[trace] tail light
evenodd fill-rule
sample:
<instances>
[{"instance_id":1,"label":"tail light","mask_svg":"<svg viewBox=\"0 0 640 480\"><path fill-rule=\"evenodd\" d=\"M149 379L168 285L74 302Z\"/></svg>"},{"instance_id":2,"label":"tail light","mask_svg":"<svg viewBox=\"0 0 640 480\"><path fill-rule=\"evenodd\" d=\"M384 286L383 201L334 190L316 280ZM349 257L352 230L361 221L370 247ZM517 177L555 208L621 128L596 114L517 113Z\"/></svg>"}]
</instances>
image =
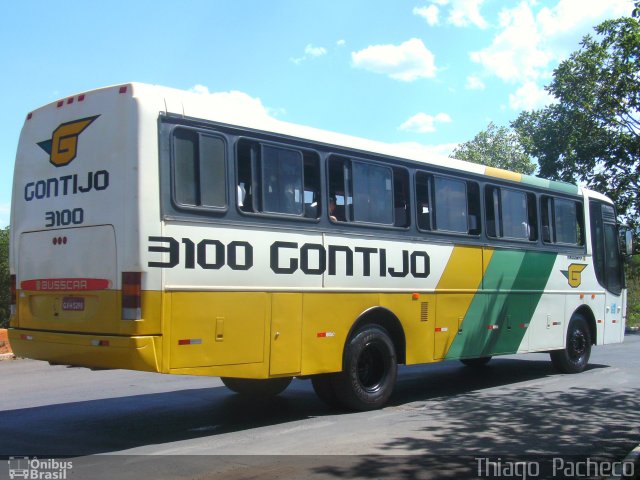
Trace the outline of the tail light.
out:
<instances>
[{"instance_id":1,"label":"tail light","mask_svg":"<svg viewBox=\"0 0 640 480\"><path fill-rule=\"evenodd\" d=\"M138 320L142 318L141 311L141 282L142 272L122 272L122 320Z\"/></svg>"},{"instance_id":2,"label":"tail light","mask_svg":"<svg viewBox=\"0 0 640 480\"><path fill-rule=\"evenodd\" d=\"M15 315L17 310L17 280L16 275L10 275L10 315Z\"/></svg>"}]
</instances>

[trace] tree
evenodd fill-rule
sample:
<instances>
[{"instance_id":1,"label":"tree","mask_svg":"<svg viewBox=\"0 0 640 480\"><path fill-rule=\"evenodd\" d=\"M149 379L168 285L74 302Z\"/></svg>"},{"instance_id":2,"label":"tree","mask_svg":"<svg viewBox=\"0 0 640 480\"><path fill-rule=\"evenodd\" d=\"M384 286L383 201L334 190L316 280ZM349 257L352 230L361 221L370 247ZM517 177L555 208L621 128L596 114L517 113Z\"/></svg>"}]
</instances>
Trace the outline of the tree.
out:
<instances>
[{"instance_id":1,"label":"tree","mask_svg":"<svg viewBox=\"0 0 640 480\"><path fill-rule=\"evenodd\" d=\"M0 229L0 328L4 328L8 326L10 299L9 256L9 226L4 229Z\"/></svg>"},{"instance_id":2,"label":"tree","mask_svg":"<svg viewBox=\"0 0 640 480\"><path fill-rule=\"evenodd\" d=\"M524 151L518 140L517 135L510 129L506 127L498 127L491 121L485 130L480 132L471 140L461 144L449 155L453 158L527 174L531 174L535 169L535 165Z\"/></svg>"},{"instance_id":3,"label":"tree","mask_svg":"<svg viewBox=\"0 0 640 480\"><path fill-rule=\"evenodd\" d=\"M640 22L634 18L626 17L607 21L595 27L598 39L588 35L583 38L580 49L559 65L554 72L552 83L545 88L557 101L541 110L521 113L512 125L518 135L526 153L538 159L541 177L573 182L582 181L592 188L608 195L615 201L619 213L633 227L639 227L638 216L640 209L639 174L640 152L640 51ZM636 2L634 14L640 14L640 2Z\"/></svg>"}]
</instances>

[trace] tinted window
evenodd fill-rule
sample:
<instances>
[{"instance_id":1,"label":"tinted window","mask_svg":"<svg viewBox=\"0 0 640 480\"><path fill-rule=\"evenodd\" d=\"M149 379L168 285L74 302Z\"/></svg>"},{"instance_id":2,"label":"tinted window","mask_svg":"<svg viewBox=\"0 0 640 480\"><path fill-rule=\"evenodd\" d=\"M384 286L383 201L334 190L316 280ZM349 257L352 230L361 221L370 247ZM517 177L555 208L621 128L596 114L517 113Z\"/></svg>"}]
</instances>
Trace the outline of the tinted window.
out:
<instances>
[{"instance_id":1,"label":"tinted window","mask_svg":"<svg viewBox=\"0 0 640 480\"><path fill-rule=\"evenodd\" d=\"M328 215L330 220L336 222L354 222L371 223L392 226L405 227L409 225L409 179L407 169L396 167L392 168L358 160L336 156L332 156L329 160L329 206Z\"/></svg>"},{"instance_id":2,"label":"tinted window","mask_svg":"<svg viewBox=\"0 0 640 480\"><path fill-rule=\"evenodd\" d=\"M309 218L318 218L320 210L319 200L320 184L320 164L318 156L315 152L283 147L244 139L238 142L237 151L237 206L242 212L293 215Z\"/></svg>"},{"instance_id":3,"label":"tinted window","mask_svg":"<svg viewBox=\"0 0 640 480\"><path fill-rule=\"evenodd\" d=\"M527 197L526 193L518 191L506 189L501 189L501 196L502 220L503 236L507 238L522 239L529 240L530 234L528 216Z\"/></svg>"},{"instance_id":4,"label":"tinted window","mask_svg":"<svg viewBox=\"0 0 640 480\"><path fill-rule=\"evenodd\" d=\"M605 249L606 281L607 287L611 292L620 293L622 286L622 270L617 229L616 224L604 223Z\"/></svg>"},{"instance_id":5,"label":"tinted window","mask_svg":"<svg viewBox=\"0 0 640 480\"><path fill-rule=\"evenodd\" d=\"M447 233L458 233L476 235L480 234L480 208L479 187L476 182L429 174L425 172L417 172L415 181L418 229L429 230Z\"/></svg>"},{"instance_id":6,"label":"tinted window","mask_svg":"<svg viewBox=\"0 0 640 480\"><path fill-rule=\"evenodd\" d=\"M583 245L583 220L582 203L571 200L553 197L543 196L541 200L541 214L543 237L543 241L547 243L556 243L572 245Z\"/></svg>"},{"instance_id":7,"label":"tinted window","mask_svg":"<svg viewBox=\"0 0 640 480\"><path fill-rule=\"evenodd\" d=\"M467 210L467 199L466 182L437 176L434 179L435 210L434 208L435 218L434 227L438 230L462 233L468 233Z\"/></svg>"},{"instance_id":8,"label":"tinted window","mask_svg":"<svg viewBox=\"0 0 640 480\"><path fill-rule=\"evenodd\" d=\"M174 201L178 206L193 207L207 207L220 208L226 206L225 146L223 139L194 130L182 128L176 128L173 133L173 183Z\"/></svg>"},{"instance_id":9,"label":"tinted window","mask_svg":"<svg viewBox=\"0 0 640 480\"><path fill-rule=\"evenodd\" d=\"M353 162L352 166L353 178L353 206L354 221L368 222L372 223L389 224L393 224L393 201L392 174L390 168L359 162Z\"/></svg>"},{"instance_id":10,"label":"tinted window","mask_svg":"<svg viewBox=\"0 0 640 480\"><path fill-rule=\"evenodd\" d=\"M535 195L529 192L494 186L487 186L485 190L485 212L487 224L487 235L491 237L519 240L533 241L538 238L537 225L537 215Z\"/></svg>"},{"instance_id":11,"label":"tinted window","mask_svg":"<svg viewBox=\"0 0 640 480\"><path fill-rule=\"evenodd\" d=\"M262 153L263 179L263 212L293 214L299 215L303 213L303 165L302 156L299 151L277 148L269 146L263 146Z\"/></svg>"}]
</instances>

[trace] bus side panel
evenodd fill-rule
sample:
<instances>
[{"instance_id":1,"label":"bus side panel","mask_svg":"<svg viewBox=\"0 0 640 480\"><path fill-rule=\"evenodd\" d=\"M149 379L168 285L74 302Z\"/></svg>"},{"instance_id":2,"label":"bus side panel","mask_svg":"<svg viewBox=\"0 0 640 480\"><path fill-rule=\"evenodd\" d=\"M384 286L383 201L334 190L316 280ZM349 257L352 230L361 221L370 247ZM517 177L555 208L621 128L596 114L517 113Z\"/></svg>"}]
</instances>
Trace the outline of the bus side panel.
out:
<instances>
[{"instance_id":1,"label":"bus side panel","mask_svg":"<svg viewBox=\"0 0 640 480\"><path fill-rule=\"evenodd\" d=\"M171 292L171 299L170 354L171 358L170 365L172 369L241 364L265 362L267 349L265 345L265 335L268 330L270 295L264 292Z\"/></svg>"},{"instance_id":2,"label":"bus side panel","mask_svg":"<svg viewBox=\"0 0 640 480\"><path fill-rule=\"evenodd\" d=\"M437 295L435 320L432 326L434 332L433 359L444 359L455 340L466 341L466 326L473 322L469 322L463 327L463 322L475 298L482 299L477 295L482 283L484 265L482 247L468 247L458 246L454 248L436 288ZM476 305L476 310L470 315L479 315L482 309L478 310Z\"/></svg>"},{"instance_id":3,"label":"bus side panel","mask_svg":"<svg viewBox=\"0 0 640 480\"><path fill-rule=\"evenodd\" d=\"M371 308L379 306L381 302L379 293L350 293L329 292L325 293L304 293L304 319L302 335L302 374L306 375L341 371L344 346L348 335L355 321L362 313Z\"/></svg>"},{"instance_id":4,"label":"bus side panel","mask_svg":"<svg viewBox=\"0 0 640 480\"><path fill-rule=\"evenodd\" d=\"M480 357L521 351L526 332L542 294L556 256L555 254L510 250L486 249L485 254L491 256L485 271L482 283L482 291L475 296L463 320L462 334L457 336L447 354L446 359Z\"/></svg>"},{"instance_id":5,"label":"bus side panel","mask_svg":"<svg viewBox=\"0 0 640 480\"><path fill-rule=\"evenodd\" d=\"M434 326L436 315L436 293L418 293L415 298L411 292L380 295L380 305L392 312L400 321L404 334L406 346L406 365L432 362L434 358L433 350L434 340Z\"/></svg>"},{"instance_id":6,"label":"bus side panel","mask_svg":"<svg viewBox=\"0 0 640 480\"><path fill-rule=\"evenodd\" d=\"M303 296L299 293L272 293L271 305L270 366L270 375L298 374L301 369L302 331Z\"/></svg>"}]
</instances>

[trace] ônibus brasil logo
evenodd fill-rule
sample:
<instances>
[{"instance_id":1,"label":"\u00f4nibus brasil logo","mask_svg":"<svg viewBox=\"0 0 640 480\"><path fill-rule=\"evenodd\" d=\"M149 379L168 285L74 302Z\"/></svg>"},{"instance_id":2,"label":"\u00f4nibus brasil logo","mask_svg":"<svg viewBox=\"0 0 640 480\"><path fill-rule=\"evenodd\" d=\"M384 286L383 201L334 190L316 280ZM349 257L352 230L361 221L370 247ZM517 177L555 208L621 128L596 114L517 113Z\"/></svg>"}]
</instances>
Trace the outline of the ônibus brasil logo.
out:
<instances>
[{"instance_id":1,"label":"\u00f4nibus brasil logo","mask_svg":"<svg viewBox=\"0 0 640 480\"><path fill-rule=\"evenodd\" d=\"M78 139L80 134L95 120L100 116L98 115L89 117L60 124L53 132L51 139L36 143L49 155L50 163L57 167L65 166L75 159L77 154Z\"/></svg>"}]
</instances>

